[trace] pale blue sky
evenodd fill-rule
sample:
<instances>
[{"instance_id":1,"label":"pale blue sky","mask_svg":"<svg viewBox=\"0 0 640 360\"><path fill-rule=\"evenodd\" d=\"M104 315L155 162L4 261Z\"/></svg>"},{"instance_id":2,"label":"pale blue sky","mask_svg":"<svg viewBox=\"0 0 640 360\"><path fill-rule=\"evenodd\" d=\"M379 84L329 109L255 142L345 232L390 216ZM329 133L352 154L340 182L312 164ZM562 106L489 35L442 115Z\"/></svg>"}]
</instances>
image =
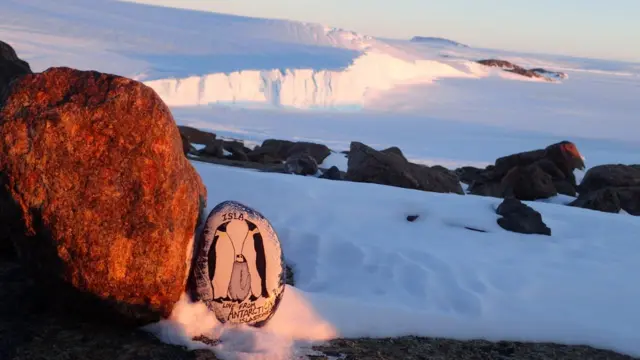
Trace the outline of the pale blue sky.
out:
<instances>
[{"instance_id":1,"label":"pale blue sky","mask_svg":"<svg viewBox=\"0 0 640 360\"><path fill-rule=\"evenodd\" d=\"M132 0L149 4L170 5L205 10L257 17L276 18L315 22L357 31L368 35L399 38L409 38L415 35L444 37L474 46L614 59L640 61L640 0L419 0Z\"/></svg>"}]
</instances>

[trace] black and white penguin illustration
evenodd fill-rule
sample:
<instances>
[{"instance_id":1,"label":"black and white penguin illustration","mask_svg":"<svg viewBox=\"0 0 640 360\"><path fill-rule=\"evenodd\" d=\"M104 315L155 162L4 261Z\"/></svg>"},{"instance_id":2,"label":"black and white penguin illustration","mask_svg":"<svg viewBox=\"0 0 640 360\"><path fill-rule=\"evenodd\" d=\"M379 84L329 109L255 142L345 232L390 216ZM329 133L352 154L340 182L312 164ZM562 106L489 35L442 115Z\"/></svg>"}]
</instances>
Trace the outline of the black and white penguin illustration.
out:
<instances>
[{"instance_id":1,"label":"black and white penguin illustration","mask_svg":"<svg viewBox=\"0 0 640 360\"><path fill-rule=\"evenodd\" d=\"M266 280L266 258L264 248L263 239L256 225L247 219L233 219L223 223L216 229L209 253L209 274L212 286L214 290L213 301L232 301L240 303L247 299L254 301L259 297L269 297Z\"/></svg>"},{"instance_id":2,"label":"black and white penguin illustration","mask_svg":"<svg viewBox=\"0 0 640 360\"><path fill-rule=\"evenodd\" d=\"M279 307L285 290L286 269L281 245L277 233L266 217L256 210L236 201L225 201L215 206L208 215L198 241L196 257L192 272L191 288L194 301L203 301L221 323L244 324L257 327L264 326L272 317Z\"/></svg>"}]
</instances>

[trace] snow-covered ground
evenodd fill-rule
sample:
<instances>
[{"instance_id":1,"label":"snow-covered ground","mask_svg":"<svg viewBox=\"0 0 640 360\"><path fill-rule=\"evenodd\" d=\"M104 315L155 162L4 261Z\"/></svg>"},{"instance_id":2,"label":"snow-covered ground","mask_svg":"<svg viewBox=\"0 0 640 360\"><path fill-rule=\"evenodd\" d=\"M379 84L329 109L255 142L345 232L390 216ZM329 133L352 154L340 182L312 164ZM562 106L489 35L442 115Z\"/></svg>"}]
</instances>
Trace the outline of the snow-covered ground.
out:
<instances>
[{"instance_id":1,"label":"snow-covered ground","mask_svg":"<svg viewBox=\"0 0 640 360\"><path fill-rule=\"evenodd\" d=\"M531 203L552 230L552 237L510 233L497 226L495 209L501 200L492 198L431 193L381 186L274 174L196 163L196 168L204 178L210 194L208 208L228 199L240 201L259 210L270 219L279 235L287 262L293 265L297 290L288 286L281 306L270 323L262 329L223 327L200 306L183 303L175 310L174 317L152 328L164 341L201 347L188 339L201 334L220 337L222 343L213 349L225 358L275 359L291 352L304 353L307 341L324 340L336 337L422 335L469 339L552 341L568 344L585 344L640 355L640 335L637 331L640 315L637 305L640 289L634 282L638 269L640 219L627 215L607 214L552 204ZM407 215L420 215L414 223L406 221ZM467 230L465 226L488 231L484 233ZM215 191L223 182L225 191Z\"/></svg>"},{"instance_id":2,"label":"snow-covered ground","mask_svg":"<svg viewBox=\"0 0 640 360\"><path fill-rule=\"evenodd\" d=\"M563 140L575 141L590 166L608 163L639 163L640 64L474 48L376 38L324 25L241 17L106 0L3 0L0 4L0 40L9 42L36 72L55 65L92 69L135 78L154 88L171 107L177 122L256 144L268 138L323 142L336 151L323 165L346 168L346 159L337 152L348 149L350 141L360 141L376 148L399 146L412 161L454 168L463 165L483 166L506 154L539 148ZM532 204L552 229L553 237L516 235L499 229L493 209L500 200L468 196L434 194L373 185L338 182L195 164L209 189L209 208L224 200L240 200L266 214L280 235L288 261L294 264L297 288L287 288L281 309L263 330L221 327L200 306L180 302L172 319L157 325L154 330L165 341L196 346L188 338L203 332L221 336L222 343L213 350L225 358L259 357L280 359L297 350L304 353L304 342L342 336L393 336L407 334L588 344L639 355L640 291L634 280L638 270L640 218L594 212L558 205L567 199ZM480 66L475 60L498 57L528 68L540 67L569 74L568 78L550 83ZM464 226L485 229L488 233L469 232ZM410 214L421 215L413 224L404 219Z\"/></svg>"}]
</instances>

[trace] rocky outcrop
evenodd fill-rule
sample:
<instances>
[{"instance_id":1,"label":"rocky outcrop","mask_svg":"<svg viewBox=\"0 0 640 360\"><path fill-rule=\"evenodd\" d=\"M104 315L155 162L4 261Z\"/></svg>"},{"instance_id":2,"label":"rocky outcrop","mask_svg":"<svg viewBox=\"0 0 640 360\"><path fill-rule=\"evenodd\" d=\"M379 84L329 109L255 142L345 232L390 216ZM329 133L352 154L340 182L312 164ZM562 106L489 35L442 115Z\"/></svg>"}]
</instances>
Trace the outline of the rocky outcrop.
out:
<instances>
[{"instance_id":1,"label":"rocky outcrop","mask_svg":"<svg viewBox=\"0 0 640 360\"><path fill-rule=\"evenodd\" d=\"M330 155L331 151L326 145L307 142L295 142L284 140L267 139L261 145L248 154L248 156L251 161L267 163L268 162L282 162L291 156L302 153L307 153L313 157L318 164L320 164Z\"/></svg>"},{"instance_id":2,"label":"rocky outcrop","mask_svg":"<svg viewBox=\"0 0 640 360\"><path fill-rule=\"evenodd\" d=\"M430 168L426 166L411 163L394 153L384 153L358 142L351 142L348 163L348 168L345 180L357 182L372 183L433 192L464 194L458 179L453 172Z\"/></svg>"},{"instance_id":3,"label":"rocky outcrop","mask_svg":"<svg viewBox=\"0 0 640 360\"><path fill-rule=\"evenodd\" d=\"M285 171L291 174L306 176L309 175L315 175L318 171L318 165L316 161L312 156L307 153L300 153L290 156L286 161L284 167L285 167Z\"/></svg>"},{"instance_id":4,"label":"rocky outcrop","mask_svg":"<svg viewBox=\"0 0 640 360\"><path fill-rule=\"evenodd\" d=\"M506 198L498 207L496 213L502 217L497 220L499 226L508 231L526 234L538 234L550 236L551 234L551 229L543 222L541 214L517 199L513 198Z\"/></svg>"},{"instance_id":5,"label":"rocky outcrop","mask_svg":"<svg viewBox=\"0 0 640 360\"><path fill-rule=\"evenodd\" d=\"M618 213L622 210L632 215L640 216L640 165L632 165L612 164L597 166L589 169L578 188L580 194L579 198L568 205L604 212Z\"/></svg>"},{"instance_id":6,"label":"rocky outcrop","mask_svg":"<svg viewBox=\"0 0 640 360\"><path fill-rule=\"evenodd\" d=\"M500 198L508 196L514 196L521 200L532 200L548 198L559 193L575 197L577 188L574 169L584 169L585 166L581 155L574 144L567 141L549 145L547 148L519 153L500 158L495 161L495 165L489 166L485 169L480 171L469 169L458 169L457 173L464 174L465 178L471 182L468 190L471 194L496 197Z\"/></svg>"},{"instance_id":7,"label":"rocky outcrop","mask_svg":"<svg viewBox=\"0 0 640 360\"><path fill-rule=\"evenodd\" d=\"M168 315L185 288L194 232L205 204L206 192L200 178L183 154L183 142L169 109L151 89L136 81L108 74L64 68L52 68L42 73L24 76L14 84L0 111L0 198L1 202L0 233L9 234L23 263L45 289L55 289L49 296L70 293L78 312L108 312L114 320L137 324L147 323Z\"/></svg>"},{"instance_id":8,"label":"rocky outcrop","mask_svg":"<svg viewBox=\"0 0 640 360\"><path fill-rule=\"evenodd\" d=\"M320 177L320 178L324 179L333 180L343 180L346 175L346 174L340 171L338 167L334 166L332 166L332 167L324 171Z\"/></svg>"},{"instance_id":9,"label":"rocky outcrop","mask_svg":"<svg viewBox=\"0 0 640 360\"><path fill-rule=\"evenodd\" d=\"M207 145L213 142L216 138L216 134L200 130L192 127L186 126L178 126L179 131L181 135L185 138L192 144Z\"/></svg>"},{"instance_id":10,"label":"rocky outcrop","mask_svg":"<svg viewBox=\"0 0 640 360\"><path fill-rule=\"evenodd\" d=\"M539 78L549 80L549 81L554 80L566 79L568 77L565 73L549 71L542 68L526 69L522 67L512 63L508 61L496 59L487 59L476 61L479 63L486 66L500 68L506 71L514 73L530 78Z\"/></svg>"},{"instance_id":11,"label":"rocky outcrop","mask_svg":"<svg viewBox=\"0 0 640 360\"><path fill-rule=\"evenodd\" d=\"M4 93L8 91L9 84L14 80L22 76L32 73L29 64L18 57L14 49L7 43L0 41L0 99L2 98Z\"/></svg>"},{"instance_id":12,"label":"rocky outcrop","mask_svg":"<svg viewBox=\"0 0 640 360\"><path fill-rule=\"evenodd\" d=\"M581 194L579 198L568 205L603 212L616 213L623 211L631 215L640 216L640 186L634 186L630 187L607 187L589 193Z\"/></svg>"},{"instance_id":13,"label":"rocky outcrop","mask_svg":"<svg viewBox=\"0 0 640 360\"><path fill-rule=\"evenodd\" d=\"M640 165L632 165L613 164L609 165L602 165L593 167L588 170L578 188L580 193L584 194L611 187L629 187L640 186Z\"/></svg>"}]
</instances>

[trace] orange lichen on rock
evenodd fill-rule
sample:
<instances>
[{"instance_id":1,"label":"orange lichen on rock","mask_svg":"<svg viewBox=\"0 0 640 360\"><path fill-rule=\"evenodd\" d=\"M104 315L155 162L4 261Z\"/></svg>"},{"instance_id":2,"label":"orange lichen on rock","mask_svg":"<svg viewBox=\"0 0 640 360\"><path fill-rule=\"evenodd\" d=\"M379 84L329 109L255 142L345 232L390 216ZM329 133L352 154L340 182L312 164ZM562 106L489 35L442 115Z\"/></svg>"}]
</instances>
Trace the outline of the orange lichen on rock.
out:
<instances>
[{"instance_id":1,"label":"orange lichen on rock","mask_svg":"<svg viewBox=\"0 0 640 360\"><path fill-rule=\"evenodd\" d=\"M189 249L206 197L206 190L199 176L184 155L182 140L170 111L153 90L136 81L113 75L67 68L52 68L42 73L26 75L15 82L0 107L0 164L1 200L0 232L9 232L21 259L44 282L62 281L78 291L90 295L136 323L146 323L168 315L185 289Z\"/></svg>"}]
</instances>

